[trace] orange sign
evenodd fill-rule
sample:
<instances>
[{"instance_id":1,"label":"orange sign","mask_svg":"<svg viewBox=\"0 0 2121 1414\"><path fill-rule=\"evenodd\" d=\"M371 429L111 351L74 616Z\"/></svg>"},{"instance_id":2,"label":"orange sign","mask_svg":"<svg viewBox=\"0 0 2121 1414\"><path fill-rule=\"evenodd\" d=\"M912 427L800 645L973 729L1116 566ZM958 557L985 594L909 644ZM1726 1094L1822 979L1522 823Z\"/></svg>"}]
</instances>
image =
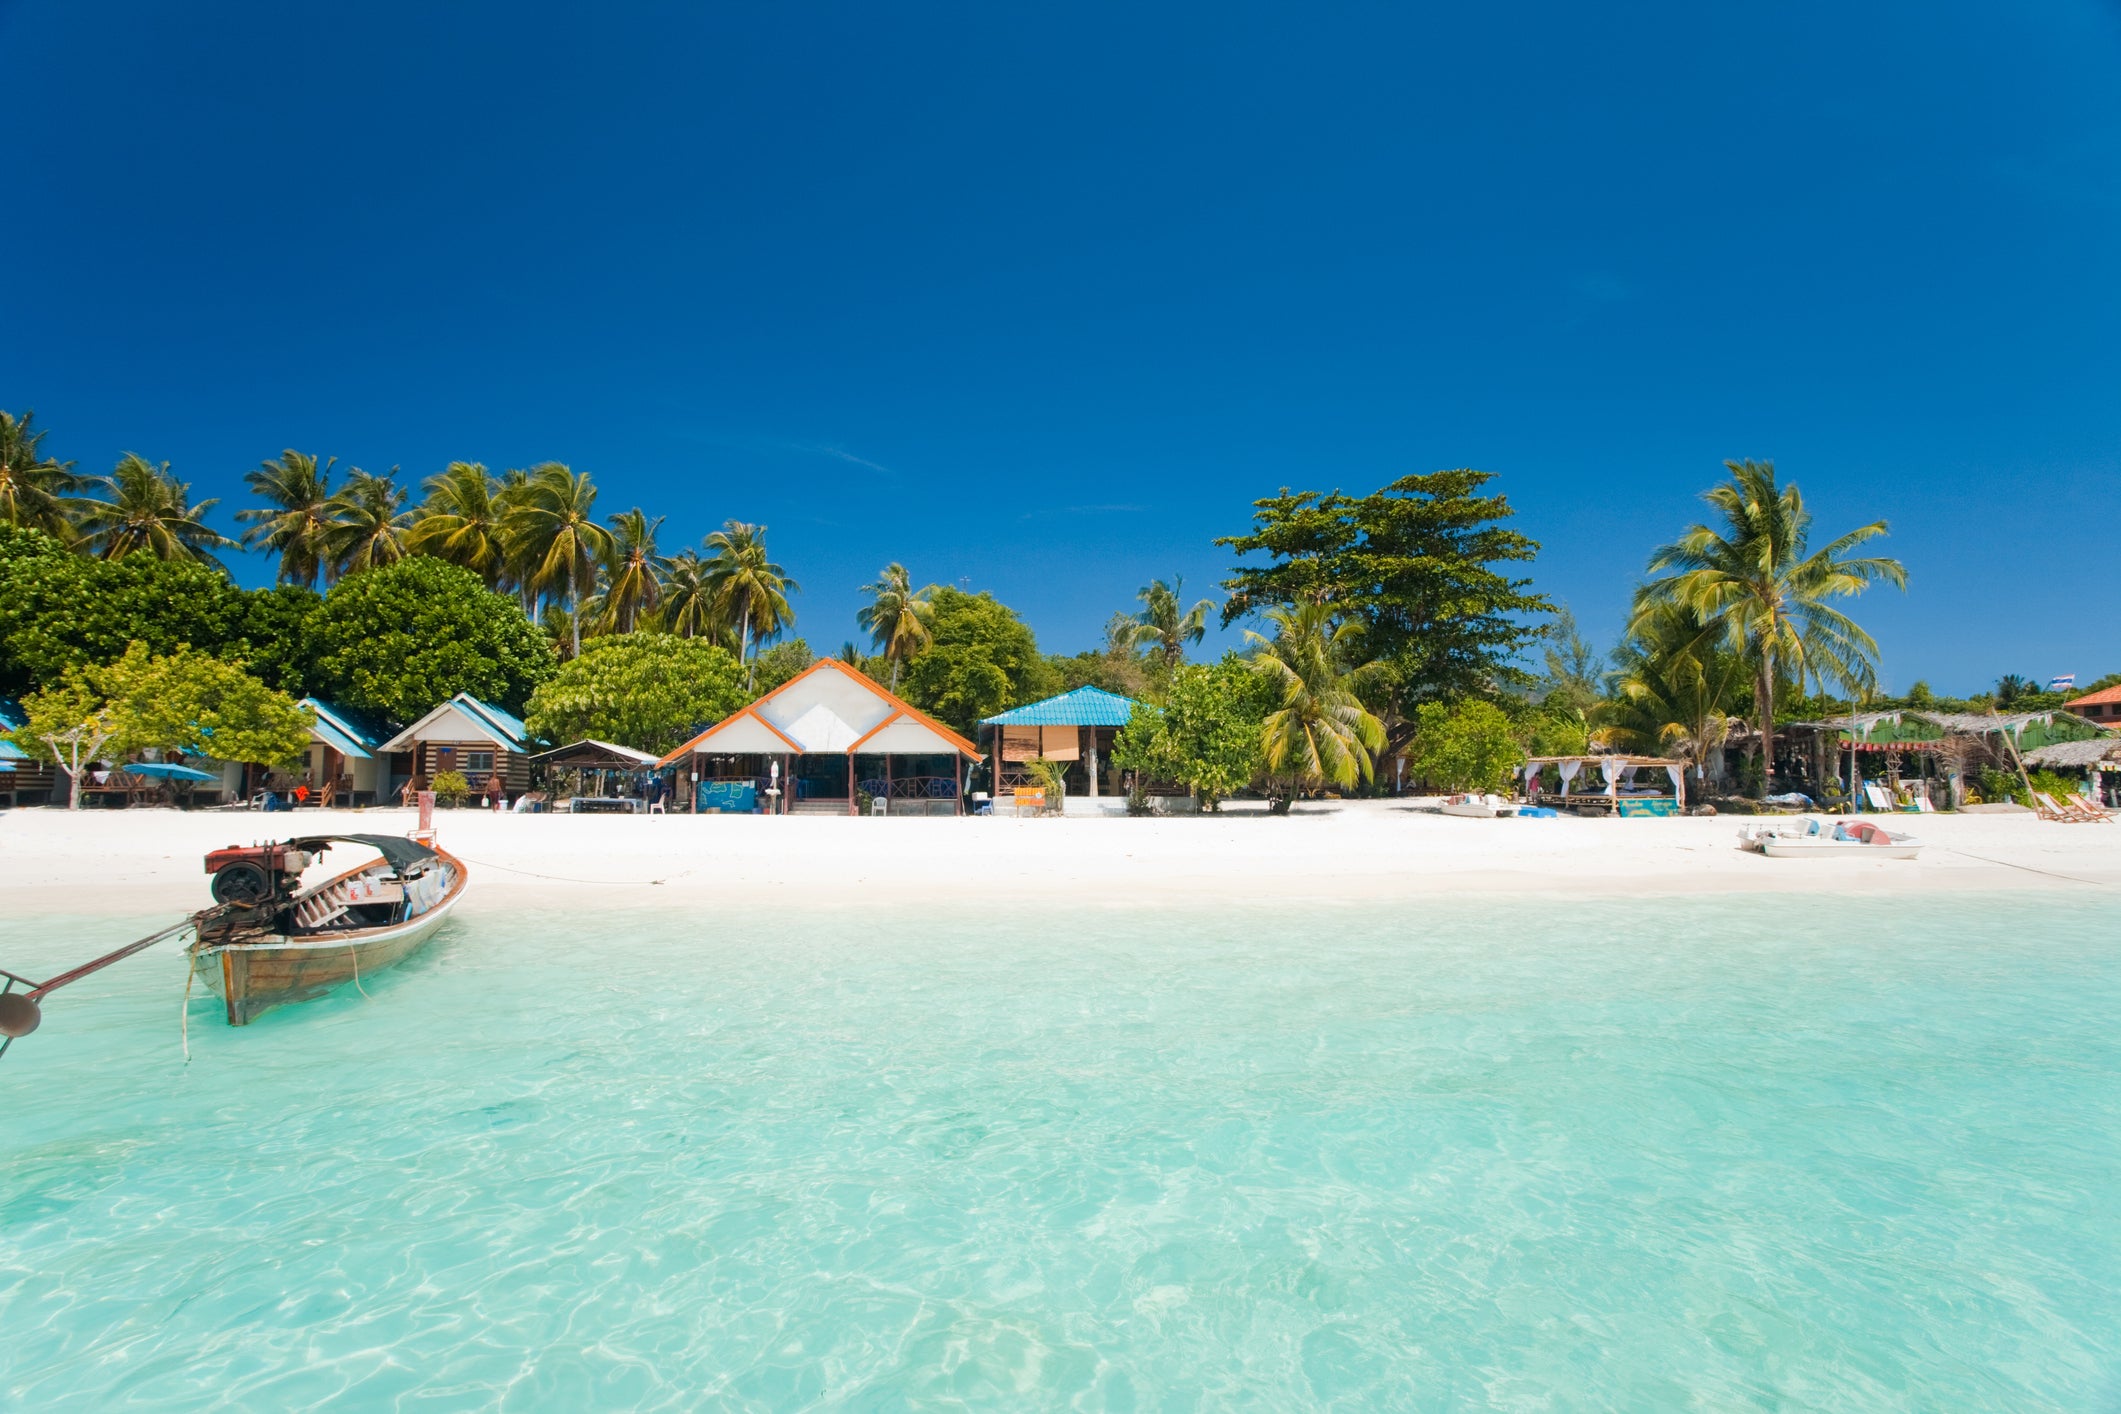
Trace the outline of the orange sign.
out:
<instances>
[{"instance_id":1,"label":"orange sign","mask_svg":"<svg viewBox=\"0 0 2121 1414\"><path fill-rule=\"evenodd\" d=\"M1019 811L1028 808L1044 809L1045 795L1043 788L1027 787L1016 787L1014 794L1015 805Z\"/></svg>"}]
</instances>

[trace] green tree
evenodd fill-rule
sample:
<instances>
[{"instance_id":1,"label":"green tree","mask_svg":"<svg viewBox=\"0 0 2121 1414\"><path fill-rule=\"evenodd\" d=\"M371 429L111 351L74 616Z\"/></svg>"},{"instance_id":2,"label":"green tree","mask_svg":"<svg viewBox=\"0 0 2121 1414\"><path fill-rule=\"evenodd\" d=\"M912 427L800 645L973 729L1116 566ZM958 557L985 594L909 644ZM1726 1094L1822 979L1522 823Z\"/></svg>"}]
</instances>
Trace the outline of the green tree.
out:
<instances>
[{"instance_id":1,"label":"green tree","mask_svg":"<svg viewBox=\"0 0 2121 1414\"><path fill-rule=\"evenodd\" d=\"M1472 697L1455 704L1427 703L1417 709L1417 730L1408 753L1408 764L1417 777L1448 792L1501 792L1526 754L1518 741L1516 728L1507 714L1491 701Z\"/></svg>"},{"instance_id":2,"label":"green tree","mask_svg":"<svg viewBox=\"0 0 2121 1414\"><path fill-rule=\"evenodd\" d=\"M125 720L125 734L136 743L229 761L276 765L290 762L306 751L314 721L309 711L236 665L191 649L156 658L137 643L103 675L121 685L114 699Z\"/></svg>"},{"instance_id":3,"label":"green tree","mask_svg":"<svg viewBox=\"0 0 2121 1414\"><path fill-rule=\"evenodd\" d=\"M712 593L716 618L739 629L739 661L750 661L753 639L771 640L794 622L787 595L800 592L800 586L768 558L764 538L767 527L729 520L723 530L707 535L705 544L710 553L704 572Z\"/></svg>"},{"instance_id":4,"label":"green tree","mask_svg":"<svg viewBox=\"0 0 2121 1414\"><path fill-rule=\"evenodd\" d=\"M455 461L424 483L425 496L406 535L406 549L470 570L491 588L499 585L508 565L505 521L507 506L500 483L483 464Z\"/></svg>"},{"instance_id":5,"label":"green tree","mask_svg":"<svg viewBox=\"0 0 2121 1414\"><path fill-rule=\"evenodd\" d=\"M1811 517L1795 484L1778 486L1773 462L1726 461L1731 478L1702 497L1717 512L1721 525L1698 524L1651 556L1648 572L1656 576L1638 598L1638 615L1670 607L1691 613L1748 663L1754 682L1754 709L1763 737L1763 761L1773 763L1775 702L1778 686L1800 687L1809 678L1851 691L1868 691L1875 683L1877 647L1870 635L1829 601L1855 596L1879 581L1905 588L1906 570L1896 559L1850 556L1854 548L1888 533L1883 519L1845 533L1815 552L1809 548ZM1767 770L1762 772L1761 791L1769 790Z\"/></svg>"},{"instance_id":6,"label":"green tree","mask_svg":"<svg viewBox=\"0 0 2121 1414\"><path fill-rule=\"evenodd\" d=\"M907 663L903 694L910 703L967 735L977 731L979 719L1048 694L1053 678L1028 624L986 592L975 595L947 586L936 586L929 594L930 647Z\"/></svg>"},{"instance_id":7,"label":"green tree","mask_svg":"<svg viewBox=\"0 0 2121 1414\"><path fill-rule=\"evenodd\" d=\"M656 536L665 518L658 516L651 521L640 508L609 518L611 532L608 545L600 559L602 586L597 618L605 632L630 633L644 615L652 614L659 605L671 561L658 553Z\"/></svg>"},{"instance_id":8,"label":"green tree","mask_svg":"<svg viewBox=\"0 0 2121 1414\"><path fill-rule=\"evenodd\" d=\"M316 653L310 626L324 599L315 590L299 585L281 584L242 594L243 610L236 641L224 649L214 649L219 656L240 659L246 670L273 689L297 698L311 694L316 677ZM194 646L213 647L204 640Z\"/></svg>"},{"instance_id":9,"label":"green tree","mask_svg":"<svg viewBox=\"0 0 2121 1414\"><path fill-rule=\"evenodd\" d=\"M331 524L324 537L327 565L335 579L400 562L409 554L406 543L413 516L406 510L407 492L395 483L394 474L373 474L354 469L330 505Z\"/></svg>"},{"instance_id":10,"label":"green tree","mask_svg":"<svg viewBox=\"0 0 2121 1414\"><path fill-rule=\"evenodd\" d=\"M41 452L45 431L33 427L34 412L25 412L19 420L6 411L0 411L0 524L39 530L69 543L73 537L71 497L80 484L71 463L63 463Z\"/></svg>"},{"instance_id":11,"label":"green tree","mask_svg":"<svg viewBox=\"0 0 2121 1414\"><path fill-rule=\"evenodd\" d=\"M86 770L107 751L119 755L130 745L121 738L122 723L114 714L109 696L83 669L76 668L55 683L21 698L22 725L5 735L31 757L52 762L69 775L69 810L78 810Z\"/></svg>"},{"instance_id":12,"label":"green tree","mask_svg":"<svg viewBox=\"0 0 2121 1414\"><path fill-rule=\"evenodd\" d=\"M1413 734L1412 707L1425 700L1455 700L1529 682L1511 660L1541 633L1533 617L1551 612L1553 605L1501 568L1534 560L1538 543L1504 524L1513 513L1504 496L1481 494L1492 474L1463 469L1403 477L1369 496L1289 491L1255 502L1254 528L1247 534L1217 540L1240 555L1264 554L1270 563L1239 567L1226 579L1225 625L1254 612L1323 602L1362 627L1361 650L1377 665L1361 679L1365 698L1384 720L1388 744L1395 748Z\"/></svg>"},{"instance_id":13,"label":"green tree","mask_svg":"<svg viewBox=\"0 0 2121 1414\"><path fill-rule=\"evenodd\" d=\"M246 640L247 598L222 572L194 561L163 561L141 553L110 561L89 560L66 552L57 541L39 532L0 527L0 693L56 684L69 668L112 662L136 639L160 654L186 645L224 656L245 656L253 650Z\"/></svg>"},{"instance_id":14,"label":"green tree","mask_svg":"<svg viewBox=\"0 0 2121 1414\"><path fill-rule=\"evenodd\" d=\"M277 460L267 461L244 478L251 491L268 504L238 511L235 519L249 527L240 539L245 547L259 547L278 556L278 582L308 588L329 568L328 537L333 526L334 496L330 483L335 458L327 458L320 468L317 457L286 448Z\"/></svg>"},{"instance_id":15,"label":"green tree","mask_svg":"<svg viewBox=\"0 0 2121 1414\"><path fill-rule=\"evenodd\" d=\"M1607 655L1598 652L1581 633L1573 613L1566 605L1558 607L1545 632L1546 644L1543 652L1546 674L1539 684L1540 702L1569 711L1588 713L1601 701Z\"/></svg>"},{"instance_id":16,"label":"green tree","mask_svg":"<svg viewBox=\"0 0 2121 1414\"><path fill-rule=\"evenodd\" d=\"M704 727L726 717L746 702L741 668L730 654L714 644L663 633L635 632L591 639L579 656L566 663L531 696L525 723L535 735L559 743L590 737L657 753L668 751Z\"/></svg>"},{"instance_id":17,"label":"green tree","mask_svg":"<svg viewBox=\"0 0 2121 1414\"><path fill-rule=\"evenodd\" d=\"M797 638L779 643L758 653L752 662L752 696L764 696L809 668L817 660L806 640Z\"/></svg>"},{"instance_id":18,"label":"green tree","mask_svg":"<svg viewBox=\"0 0 2121 1414\"><path fill-rule=\"evenodd\" d=\"M1298 788L1349 787L1372 778L1373 756L1387 744L1383 727L1356 694L1353 673L1345 666L1354 642L1361 637L1361 625L1351 621L1336 622L1332 605L1311 601L1292 610L1269 609L1265 616L1277 629L1272 640L1249 630L1247 635L1259 648L1250 665L1273 689L1274 705L1263 721L1263 750L1269 774Z\"/></svg>"},{"instance_id":19,"label":"green tree","mask_svg":"<svg viewBox=\"0 0 2121 1414\"><path fill-rule=\"evenodd\" d=\"M896 693L902 663L926 649L932 640L929 600L934 587L913 591L907 569L895 561L884 568L878 580L862 587L860 592L871 600L856 612L857 627L871 635L872 642L889 665L889 688Z\"/></svg>"},{"instance_id":20,"label":"green tree","mask_svg":"<svg viewBox=\"0 0 2121 1414\"><path fill-rule=\"evenodd\" d=\"M165 560L192 560L219 568L221 563L212 552L235 544L206 525L203 518L218 502L215 498L192 504L189 485L170 475L167 461L158 467L129 452L120 459L111 475L93 480L109 499L86 498L80 502L78 525L90 548L103 559L117 559L140 551Z\"/></svg>"},{"instance_id":21,"label":"green tree","mask_svg":"<svg viewBox=\"0 0 2121 1414\"><path fill-rule=\"evenodd\" d=\"M1212 599L1202 599L1189 608L1182 607L1182 577L1174 575L1170 582L1154 580L1139 591L1137 597L1145 605L1135 620L1134 643L1160 654L1165 666L1174 668L1184 661L1186 644L1198 645L1204 638L1208 617L1217 607Z\"/></svg>"},{"instance_id":22,"label":"green tree","mask_svg":"<svg viewBox=\"0 0 2121 1414\"><path fill-rule=\"evenodd\" d=\"M458 692L465 692L518 712L537 686L552 676L556 666L551 648L512 598L489 590L472 572L418 555L342 581L331 590L311 620L319 697L356 709L372 711L399 722L411 722Z\"/></svg>"},{"instance_id":23,"label":"green tree","mask_svg":"<svg viewBox=\"0 0 2121 1414\"><path fill-rule=\"evenodd\" d=\"M1205 810L1217 811L1222 801L1253 782L1265 769L1263 723L1273 704L1271 688L1240 659L1230 656L1213 665L1180 665L1171 674L1162 708L1140 702L1114 742L1113 760L1121 769L1134 771L1146 778L1183 784L1193 792Z\"/></svg>"},{"instance_id":24,"label":"green tree","mask_svg":"<svg viewBox=\"0 0 2121 1414\"><path fill-rule=\"evenodd\" d=\"M302 753L313 722L305 710L233 665L188 649L159 658L135 642L115 662L71 667L58 682L23 699L25 725L10 735L26 752L59 765L70 776L69 809L78 809L86 768L98 759L114 759L148 746L235 761L280 763Z\"/></svg>"},{"instance_id":25,"label":"green tree","mask_svg":"<svg viewBox=\"0 0 2121 1414\"><path fill-rule=\"evenodd\" d=\"M599 558L609 552L612 537L594 518L596 491L587 473L576 474L560 463L545 463L533 470L528 483L509 509L508 531L515 543L526 583L537 593L561 596L569 613L572 650L580 655L580 598L594 589Z\"/></svg>"}]
</instances>

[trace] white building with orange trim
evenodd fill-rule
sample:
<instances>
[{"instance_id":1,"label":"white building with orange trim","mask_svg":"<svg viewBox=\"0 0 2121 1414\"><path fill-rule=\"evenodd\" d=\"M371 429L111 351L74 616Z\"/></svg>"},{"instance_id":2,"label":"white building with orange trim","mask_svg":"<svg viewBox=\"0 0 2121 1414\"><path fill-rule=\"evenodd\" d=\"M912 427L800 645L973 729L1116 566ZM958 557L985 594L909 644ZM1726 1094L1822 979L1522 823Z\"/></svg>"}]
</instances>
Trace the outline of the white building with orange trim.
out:
<instances>
[{"instance_id":1,"label":"white building with orange trim","mask_svg":"<svg viewBox=\"0 0 2121 1414\"><path fill-rule=\"evenodd\" d=\"M697 810L736 813L859 814L865 800L886 802L884 814L962 814L967 760L978 763L982 753L973 742L903 701L854 667L826 658L671 752L660 764L679 766L680 798Z\"/></svg>"}]
</instances>

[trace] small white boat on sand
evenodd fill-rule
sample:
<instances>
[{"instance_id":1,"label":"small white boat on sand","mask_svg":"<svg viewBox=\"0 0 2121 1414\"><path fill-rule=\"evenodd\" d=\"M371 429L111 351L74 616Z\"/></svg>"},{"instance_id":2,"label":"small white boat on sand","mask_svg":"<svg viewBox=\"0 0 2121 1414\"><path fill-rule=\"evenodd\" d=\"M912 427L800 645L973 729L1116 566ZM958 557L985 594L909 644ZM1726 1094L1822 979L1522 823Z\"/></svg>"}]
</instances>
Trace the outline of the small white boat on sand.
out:
<instances>
[{"instance_id":1,"label":"small white boat on sand","mask_svg":"<svg viewBox=\"0 0 2121 1414\"><path fill-rule=\"evenodd\" d=\"M1520 808L1517 803L1496 794L1456 794L1446 798L1439 808L1446 815L1476 818L1497 818L1514 816Z\"/></svg>"},{"instance_id":2,"label":"small white boat on sand","mask_svg":"<svg viewBox=\"0 0 2121 1414\"><path fill-rule=\"evenodd\" d=\"M1809 816L1741 827L1738 833L1741 848L1779 858L1809 858L1842 857L1877 859L1916 859L1923 844L1911 836L1891 832L1867 820L1828 820Z\"/></svg>"}]
</instances>

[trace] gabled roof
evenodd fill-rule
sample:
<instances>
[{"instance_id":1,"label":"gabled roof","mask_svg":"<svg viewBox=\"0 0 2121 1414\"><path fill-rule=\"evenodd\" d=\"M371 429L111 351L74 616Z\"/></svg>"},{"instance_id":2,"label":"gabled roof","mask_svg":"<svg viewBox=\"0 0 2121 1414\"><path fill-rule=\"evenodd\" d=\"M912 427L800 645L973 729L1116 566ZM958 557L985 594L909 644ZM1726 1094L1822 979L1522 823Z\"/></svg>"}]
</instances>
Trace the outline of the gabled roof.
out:
<instances>
[{"instance_id":1,"label":"gabled roof","mask_svg":"<svg viewBox=\"0 0 2121 1414\"><path fill-rule=\"evenodd\" d=\"M716 750L716 736L737 737L744 725L752 726L751 736L761 729L794 753L842 753L859 748L896 723L910 723L922 728L962 754L977 759L983 754L973 742L902 700L862 672L836 659L820 659L800 674L701 733L662 758L661 764L669 765L696 753ZM820 674L838 674L878 700L888 709L880 722L860 733L821 701L777 727L761 709L786 699L802 700L801 686ZM754 747L740 748L747 755Z\"/></svg>"},{"instance_id":2,"label":"gabled roof","mask_svg":"<svg viewBox=\"0 0 2121 1414\"><path fill-rule=\"evenodd\" d=\"M1023 726L1126 726L1136 705L1133 700L1092 685L1085 685L1065 693L1013 709L982 720L982 725Z\"/></svg>"},{"instance_id":3,"label":"gabled roof","mask_svg":"<svg viewBox=\"0 0 2121 1414\"><path fill-rule=\"evenodd\" d=\"M2073 699L2065 703L2066 707L2074 709L2088 705L2099 704L2121 703L2121 683L2117 685Z\"/></svg>"},{"instance_id":4,"label":"gabled roof","mask_svg":"<svg viewBox=\"0 0 2121 1414\"><path fill-rule=\"evenodd\" d=\"M335 708L317 698L307 696L298 705L310 708L315 717L314 736L346 757L354 759L371 759L377 748L376 740L356 726Z\"/></svg>"},{"instance_id":5,"label":"gabled roof","mask_svg":"<svg viewBox=\"0 0 2121 1414\"><path fill-rule=\"evenodd\" d=\"M532 757L533 761L541 764L582 769L635 770L656 766L657 758L651 753L597 739L584 739Z\"/></svg>"},{"instance_id":6,"label":"gabled roof","mask_svg":"<svg viewBox=\"0 0 2121 1414\"><path fill-rule=\"evenodd\" d=\"M451 713L458 713L497 745L517 753L527 753L529 733L523 723L500 709L461 692L436 708L375 749L384 752L394 752L408 749L421 739L420 735L426 727Z\"/></svg>"}]
</instances>

